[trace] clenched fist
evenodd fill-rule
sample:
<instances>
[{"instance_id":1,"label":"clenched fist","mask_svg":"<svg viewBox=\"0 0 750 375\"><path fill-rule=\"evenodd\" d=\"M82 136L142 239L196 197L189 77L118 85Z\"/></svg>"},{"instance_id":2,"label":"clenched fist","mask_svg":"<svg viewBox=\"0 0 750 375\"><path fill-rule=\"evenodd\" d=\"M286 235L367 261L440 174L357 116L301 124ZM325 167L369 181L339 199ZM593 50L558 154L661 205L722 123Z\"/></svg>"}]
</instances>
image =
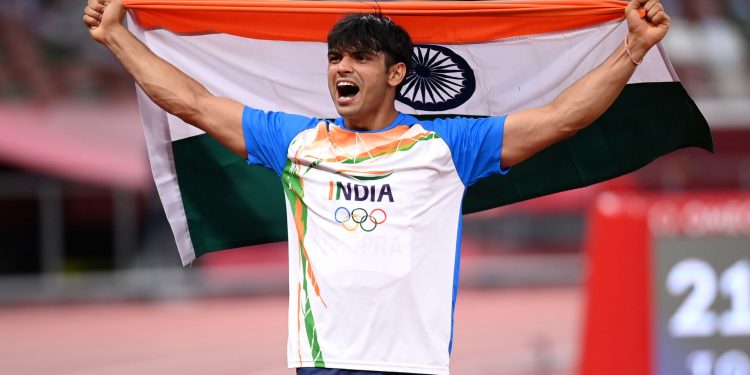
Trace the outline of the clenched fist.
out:
<instances>
[{"instance_id":1,"label":"clenched fist","mask_svg":"<svg viewBox=\"0 0 750 375\"><path fill-rule=\"evenodd\" d=\"M125 10L122 4L121 0L88 0L88 4L84 9L83 22L89 30L91 37L98 42L103 43L110 32L118 27L122 27L122 20L125 14Z\"/></svg>"},{"instance_id":2,"label":"clenched fist","mask_svg":"<svg viewBox=\"0 0 750 375\"><path fill-rule=\"evenodd\" d=\"M625 15L627 20L629 33L628 39L633 47L633 51L642 58L648 50L663 39L669 28L671 21L659 0L631 0L625 10Z\"/></svg>"}]
</instances>

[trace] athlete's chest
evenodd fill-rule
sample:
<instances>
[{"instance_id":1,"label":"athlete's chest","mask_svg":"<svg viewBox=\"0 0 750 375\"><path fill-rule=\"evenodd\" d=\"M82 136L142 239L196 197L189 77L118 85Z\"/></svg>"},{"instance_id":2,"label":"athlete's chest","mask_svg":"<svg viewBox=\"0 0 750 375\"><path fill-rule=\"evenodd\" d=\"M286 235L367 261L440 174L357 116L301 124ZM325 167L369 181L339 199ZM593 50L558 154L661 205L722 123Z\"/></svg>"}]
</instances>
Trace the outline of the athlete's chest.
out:
<instances>
[{"instance_id":1,"label":"athlete's chest","mask_svg":"<svg viewBox=\"0 0 750 375\"><path fill-rule=\"evenodd\" d=\"M301 134L292 141L287 154L288 164L284 175L298 179L306 195L311 194L331 200L382 202L396 202L396 195L408 195L416 190L428 190L455 171L449 148L439 135L418 125L408 126L397 126L384 132L370 133L358 133L322 124Z\"/></svg>"},{"instance_id":2,"label":"athlete's chest","mask_svg":"<svg viewBox=\"0 0 750 375\"><path fill-rule=\"evenodd\" d=\"M386 132L374 133L358 133L321 125L297 136L290 145L287 156L288 160L282 179L311 212L340 221L351 216L357 216L360 222L365 213L369 216L384 216L394 217L393 213L399 212L400 217L424 211L435 197L460 192L460 181L457 176L449 148L439 135L418 125L395 127Z\"/></svg>"}]
</instances>

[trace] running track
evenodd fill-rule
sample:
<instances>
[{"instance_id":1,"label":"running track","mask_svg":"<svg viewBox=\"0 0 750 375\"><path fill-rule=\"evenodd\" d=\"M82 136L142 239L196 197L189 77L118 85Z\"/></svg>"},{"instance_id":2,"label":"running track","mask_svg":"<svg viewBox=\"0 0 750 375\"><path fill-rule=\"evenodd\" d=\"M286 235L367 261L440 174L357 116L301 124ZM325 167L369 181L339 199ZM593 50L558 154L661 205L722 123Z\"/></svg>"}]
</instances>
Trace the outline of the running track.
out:
<instances>
[{"instance_id":1,"label":"running track","mask_svg":"<svg viewBox=\"0 0 750 375\"><path fill-rule=\"evenodd\" d=\"M71 375L196 374L293 375L292 370L286 369L285 354L287 300L283 295L239 299L218 299L133 303L0 307L0 374L24 375L41 374ZM455 375L565 375L574 373L580 337L581 291L577 288L538 288L534 289L462 290L459 295L456 316L456 329L451 373Z\"/></svg>"}]
</instances>

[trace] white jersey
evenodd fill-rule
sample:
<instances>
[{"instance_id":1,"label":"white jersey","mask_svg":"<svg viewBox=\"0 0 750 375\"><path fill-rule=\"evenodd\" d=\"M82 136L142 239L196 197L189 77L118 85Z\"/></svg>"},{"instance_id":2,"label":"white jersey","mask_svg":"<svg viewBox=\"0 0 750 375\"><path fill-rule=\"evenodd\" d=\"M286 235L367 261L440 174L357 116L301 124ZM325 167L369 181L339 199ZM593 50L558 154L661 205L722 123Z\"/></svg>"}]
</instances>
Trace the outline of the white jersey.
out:
<instances>
[{"instance_id":1,"label":"white jersey","mask_svg":"<svg viewBox=\"0 0 750 375\"><path fill-rule=\"evenodd\" d=\"M268 113L246 108L243 118L249 163L270 166L281 178L286 196L289 243L289 284L290 290L288 360L289 367L315 367L428 374L448 374L460 254L462 198L467 187L480 178L499 173L504 117L423 121L402 114L386 129L369 132L348 130L341 119L331 122L280 113Z\"/></svg>"}]
</instances>

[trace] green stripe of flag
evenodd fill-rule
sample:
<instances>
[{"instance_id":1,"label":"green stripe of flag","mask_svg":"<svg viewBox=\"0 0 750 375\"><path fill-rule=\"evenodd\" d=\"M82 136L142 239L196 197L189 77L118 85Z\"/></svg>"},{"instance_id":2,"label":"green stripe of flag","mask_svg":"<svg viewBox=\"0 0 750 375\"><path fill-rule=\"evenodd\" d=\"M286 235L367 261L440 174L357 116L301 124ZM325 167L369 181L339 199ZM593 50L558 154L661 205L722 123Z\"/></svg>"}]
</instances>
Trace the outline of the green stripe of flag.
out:
<instances>
[{"instance_id":1,"label":"green stripe of flag","mask_svg":"<svg viewBox=\"0 0 750 375\"><path fill-rule=\"evenodd\" d=\"M475 212L562 191L590 185L628 173L644 166L660 156L681 148L697 147L712 151L713 145L707 122L679 82L645 83L628 85L613 105L601 118L569 140L556 144L513 168L507 175L487 178L469 188L463 206L463 213ZM187 217L188 225L197 256L213 251L263 243L286 240L286 220L282 187L278 177L272 172L261 167L251 166L206 135L202 135L173 142L173 150L180 189Z\"/></svg>"},{"instance_id":2,"label":"green stripe of flag","mask_svg":"<svg viewBox=\"0 0 750 375\"><path fill-rule=\"evenodd\" d=\"M713 151L712 137L705 118L679 82L645 83L627 85L616 101L602 117L570 139L552 146L526 161L514 167L508 175L487 178L469 188L463 207L464 213L475 212L562 191L590 185L620 176L640 168L661 156L681 148L697 147Z\"/></svg>"}]
</instances>

